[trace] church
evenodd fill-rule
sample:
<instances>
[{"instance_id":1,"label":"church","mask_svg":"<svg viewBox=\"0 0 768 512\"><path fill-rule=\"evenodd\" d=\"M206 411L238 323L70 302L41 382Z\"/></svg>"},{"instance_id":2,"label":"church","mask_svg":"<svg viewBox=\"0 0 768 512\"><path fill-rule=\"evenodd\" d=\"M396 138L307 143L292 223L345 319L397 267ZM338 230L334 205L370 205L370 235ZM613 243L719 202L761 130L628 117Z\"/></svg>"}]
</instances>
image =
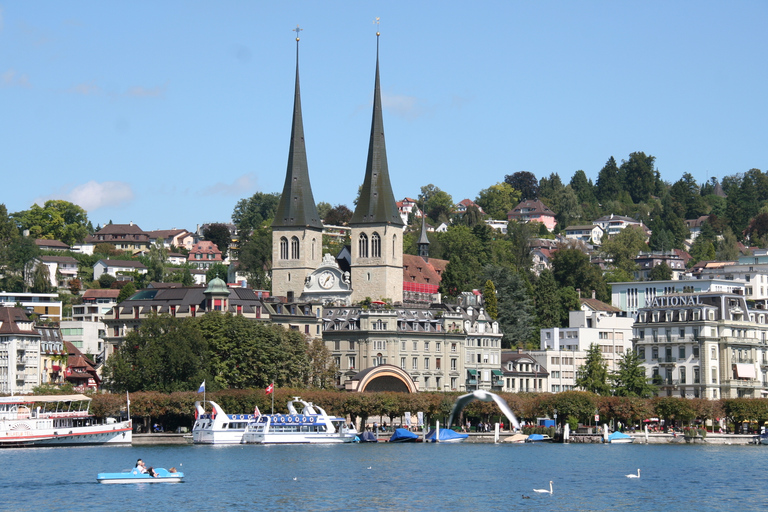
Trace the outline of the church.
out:
<instances>
[{"instance_id":1,"label":"church","mask_svg":"<svg viewBox=\"0 0 768 512\"><path fill-rule=\"evenodd\" d=\"M467 294L458 306L442 304L437 292L440 276L447 262L438 259L430 263L425 223L418 243L420 255L403 255L404 223L400 215L390 181L384 133L379 72L379 35L377 31L376 61L372 118L366 165L359 199L350 222L350 246L337 255L323 254L323 227L312 192L304 138L299 79L299 40L297 36L294 104L287 169L281 198L272 227L272 295L291 303L301 302L321 305L323 339L337 367L337 384L351 391L471 391L477 389L501 391L501 333L498 323L486 314L476 296Z\"/></svg>"}]
</instances>

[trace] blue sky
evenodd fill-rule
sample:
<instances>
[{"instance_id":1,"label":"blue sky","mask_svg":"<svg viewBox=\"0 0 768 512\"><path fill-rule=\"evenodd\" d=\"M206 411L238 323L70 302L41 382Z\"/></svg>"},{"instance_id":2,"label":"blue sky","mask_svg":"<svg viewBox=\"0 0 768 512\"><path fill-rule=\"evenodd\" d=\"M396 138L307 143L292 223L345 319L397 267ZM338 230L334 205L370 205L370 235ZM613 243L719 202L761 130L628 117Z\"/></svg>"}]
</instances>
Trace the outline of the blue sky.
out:
<instances>
[{"instance_id":1,"label":"blue sky","mask_svg":"<svg viewBox=\"0 0 768 512\"><path fill-rule=\"evenodd\" d=\"M689 171L699 182L756 168L768 170L768 58L765 41L768 1L414 2L133 1L0 1L0 172L3 184L0 200L12 213L54 197L83 205L94 224L137 222L143 229L194 228L199 223L228 221L236 202L257 192L280 192L286 169L293 96L296 24L302 26L300 68L306 145L315 200L350 206L363 179L369 134L376 45L374 18L381 17L381 76L389 167L396 198L417 196L421 186L433 183L460 201L520 170L542 177L557 172L566 184L579 168L594 180L609 157L624 160L634 150L653 155L664 179L673 182Z\"/></svg>"}]
</instances>

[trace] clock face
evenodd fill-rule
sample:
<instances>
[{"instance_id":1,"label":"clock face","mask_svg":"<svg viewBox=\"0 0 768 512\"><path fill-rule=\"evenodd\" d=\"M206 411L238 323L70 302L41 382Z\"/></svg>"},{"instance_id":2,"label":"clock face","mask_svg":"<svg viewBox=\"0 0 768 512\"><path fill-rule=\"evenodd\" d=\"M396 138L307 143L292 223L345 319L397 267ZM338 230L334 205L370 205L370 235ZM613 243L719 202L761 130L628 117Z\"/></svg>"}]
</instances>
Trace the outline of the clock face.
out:
<instances>
[{"instance_id":1,"label":"clock face","mask_svg":"<svg viewBox=\"0 0 768 512\"><path fill-rule=\"evenodd\" d=\"M335 281L335 274L326 271L319 276L318 281L320 286L325 289L329 289L334 285Z\"/></svg>"}]
</instances>

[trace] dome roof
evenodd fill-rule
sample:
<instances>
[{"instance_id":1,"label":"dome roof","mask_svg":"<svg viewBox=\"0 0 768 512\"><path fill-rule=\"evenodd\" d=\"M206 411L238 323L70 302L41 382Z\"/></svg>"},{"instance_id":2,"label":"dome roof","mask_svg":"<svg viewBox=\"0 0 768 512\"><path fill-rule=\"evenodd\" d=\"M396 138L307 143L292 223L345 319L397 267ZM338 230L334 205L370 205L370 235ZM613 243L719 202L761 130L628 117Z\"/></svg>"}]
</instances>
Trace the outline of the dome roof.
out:
<instances>
[{"instance_id":1,"label":"dome roof","mask_svg":"<svg viewBox=\"0 0 768 512\"><path fill-rule=\"evenodd\" d=\"M225 282L220 278L216 277L209 282L204 294L218 294L229 295L230 291Z\"/></svg>"}]
</instances>

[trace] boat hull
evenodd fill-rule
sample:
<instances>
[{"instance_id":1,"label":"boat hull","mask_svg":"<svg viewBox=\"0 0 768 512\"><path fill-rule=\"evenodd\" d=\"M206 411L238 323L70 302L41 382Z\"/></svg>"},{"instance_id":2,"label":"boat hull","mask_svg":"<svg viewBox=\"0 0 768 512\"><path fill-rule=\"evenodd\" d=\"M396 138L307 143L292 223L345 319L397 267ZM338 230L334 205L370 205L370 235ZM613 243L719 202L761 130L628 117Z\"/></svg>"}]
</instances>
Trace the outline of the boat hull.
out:
<instances>
[{"instance_id":1,"label":"boat hull","mask_svg":"<svg viewBox=\"0 0 768 512\"><path fill-rule=\"evenodd\" d=\"M243 436L242 442L246 444L336 444L351 443L355 441L357 434L345 434L341 436L338 434L319 435L287 434L282 434L278 433L272 434L258 434L248 433Z\"/></svg>"},{"instance_id":2,"label":"boat hull","mask_svg":"<svg viewBox=\"0 0 768 512\"><path fill-rule=\"evenodd\" d=\"M56 446L93 445L104 444L132 444L132 430L129 422L121 422L117 424L105 425L97 425L85 427L73 427L62 430L45 429L36 431L31 428L25 428L17 424L13 430L0 432L0 447L43 446Z\"/></svg>"},{"instance_id":3,"label":"boat hull","mask_svg":"<svg viewBox=\"0 0 768 512\"><path fill-rule=\"evenodd\" d=\"M104 484L136 484L179 483L183 482L184 473L176 472L172 473L162 468L156 468L157 476L153 477L146 473L140 473L135 469L129 472L113 473L99 473L97 476L97 482Z\"/></svg>"}]
</instances>

